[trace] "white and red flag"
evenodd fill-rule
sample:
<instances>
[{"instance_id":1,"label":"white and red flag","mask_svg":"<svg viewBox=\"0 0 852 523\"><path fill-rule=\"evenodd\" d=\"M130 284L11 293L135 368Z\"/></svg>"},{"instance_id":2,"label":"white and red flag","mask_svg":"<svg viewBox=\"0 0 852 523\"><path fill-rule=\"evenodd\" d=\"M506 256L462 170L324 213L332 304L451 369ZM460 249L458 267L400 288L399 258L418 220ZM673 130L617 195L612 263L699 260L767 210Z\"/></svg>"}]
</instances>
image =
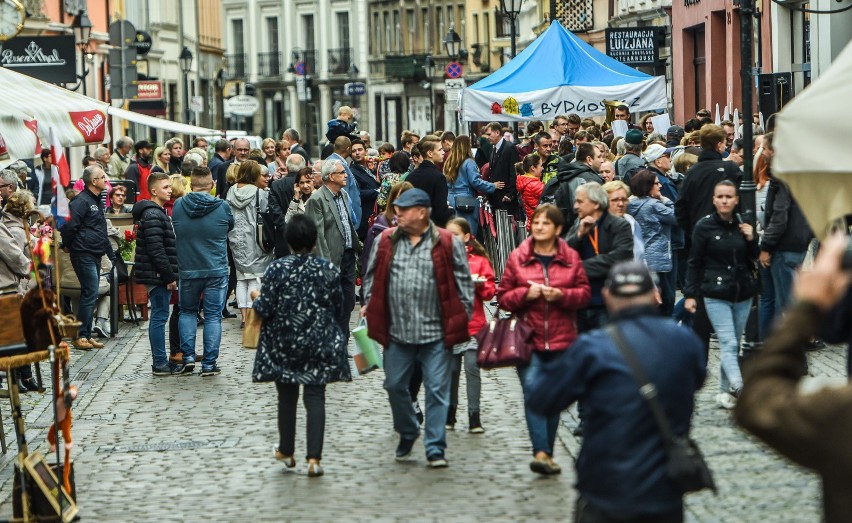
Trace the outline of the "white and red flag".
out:
<instances>
[{"instance_id":1,"label":"white and red flag","mask_svg":"<svg viewBox=\"0 0 852 523\"><path fill-rule=\"evenodd\" d=\"M57 218L70 219L69 201L65 194L65 190L70 183L70 168L63 148L52 126L49 130L50 141L52 185L55 196L55 209L54 213Z\"/></svg>"}]
</instances>

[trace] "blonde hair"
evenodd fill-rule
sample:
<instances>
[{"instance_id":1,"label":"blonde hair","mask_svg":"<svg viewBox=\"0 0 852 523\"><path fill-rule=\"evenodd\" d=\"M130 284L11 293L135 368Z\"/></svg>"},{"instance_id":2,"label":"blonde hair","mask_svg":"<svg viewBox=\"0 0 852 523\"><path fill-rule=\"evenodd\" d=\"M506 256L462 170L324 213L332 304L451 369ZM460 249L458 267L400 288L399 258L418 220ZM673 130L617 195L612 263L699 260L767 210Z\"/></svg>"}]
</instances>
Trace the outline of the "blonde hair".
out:
<instances>
[{"instance_id":1,"label":"blonde hair","mask_svg":"<svg viewBox=\"0 0 852 523\"><path fill-rule=\"evenodd\" d=\"M164 146L158 146L154 151L154 164L156 165L168 173L169 169L168 165L163 163L160 159L160 155L164 152L169 152L171 151Z\"/></svg>"},{"instance_id":2,"label":"blonde hair","mask_svg":"<svg viewBox=\"0 0 852 523\"><path fill-rule=\"evenodd\" d=\"M186 192L186 178L181 174L174 174L168 177L171 182L171 186L172 190L171 199L174 200L183 196Z\"/></svg>"},{"instance_id":3,"label":"blonde hair","mask_svg":"<svg viewBox=\"0 0 852 523\"><path fill-rule=\"evenodd\" d=\"M35 208L35 203L33 194L29 191L25 190L20 190L13 193L7 198L4 210L8 213L18 218L23 218L31 211Z\"/></svg>"},{"instance_id":4,"label":"blonde hair","mask_svg":"<svg viewBox=\"0 0 852 523\"><path fill-rule=\"evenodd\" d=\"M338 113L338 118L342 117L343 116L349 116L353 115L353 111L351 107L344 105L339 108Z\"/></svg>"},{"instance_id":5,"label":"blonde hair","mask_svg":"<svg viewBox=\"0 0 852 523\"><path fill-rule=\"evenodd\" d=\"M602 187L607 193L608 195L618 190L624 190L627 196L631 196L631 192L628 185L622 181L618 180L613 180L604 184Z\"/></svg>"}]
</instances>

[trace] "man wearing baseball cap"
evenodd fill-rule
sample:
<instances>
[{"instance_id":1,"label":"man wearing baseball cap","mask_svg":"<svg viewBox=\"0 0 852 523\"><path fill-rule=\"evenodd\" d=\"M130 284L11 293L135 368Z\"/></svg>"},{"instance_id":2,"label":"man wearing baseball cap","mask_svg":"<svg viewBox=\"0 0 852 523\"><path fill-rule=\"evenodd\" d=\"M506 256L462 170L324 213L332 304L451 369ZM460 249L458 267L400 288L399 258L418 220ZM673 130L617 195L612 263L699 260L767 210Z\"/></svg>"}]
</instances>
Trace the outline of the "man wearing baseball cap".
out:
<instances>
[{"instance_id":1,"label":"man wearing baseball cap","mask_svg":"<svg viewBox=\"0 0 852 523\"><path fill-rule=\"evenodd\" d=\"M617 179L623 179L626 174L644 166L644 162L641 157L643 142L643 135L641 130L635 129L630 129L625 136L625 155L615 163L615 171Z\"/></svg>"},{"instance_id":2,"label":"man wearing baseball cap","mask_svg":"<svg viewBox=\"0 0 852 523\"><path fill-rule=\"evenodd\" d=\"M671 168L671 155L675 148L666 148L658 144L652 144L643 152L642 157L646 163L646 168L655 173L662 186L661 191L662 195L671 200L676 202L678 195L677 189L674 184L667 174ZM624 180L629 185L629 178Z\"/></svg>"},{"instance_id":3,"label":"man wearing baseball cap","mask_svg":"<svg viewBox=\"0 0 852 523\"><path fill-rule=\"evenodd\" d=\"M611 334L613 328L626 342L626 347L635 357L653 385L674 434L685 437L689 432L694 405L694 396L706 378L706 359L701 342L693 332L658 314L657 301L659 296L650 272L644 264L632 261L614 265L602 291L612 321L609 326L582 334L555 365L540 374L532 385L527 404L531 409L544 415L559 413L576 401L581 401L585 410L582 448L576 461L578 497L574 521L683 521L683 494L667 476L668 454L664 440L639 389L640 385Z\"/></svg>"},{"instance_id":4,"label":"man wearing baseball cap","mask_svg":"<svg viewBox=\"0 0 852 523\"><path fill-rule=\"evenodd\" d=\"M139 199L144 200L150 199L150 195L148 189L147 179L151 172L153 166L152 161L152 155L153 147L151 143L146 140L141 140L135 143L136 156L127 168L125 172L125 179L136 183L136 191L139 195Z\"/></svg>"},{"instance_id":5,"label":"man wearing baseball cap","mask_svg":"<svg viewBox=\"0 0 852 523\"><path fill-rule=\"evenodd\" d=\"M386 229L374 242L363 280L363 294L366 304L361 310L367 319L370 337L385 347L384 355L385 387L388 393L395 430L401 435L395 456L398 462L409 457L420 432L409 390L409 385L415 362L420 361L426 395L424 444L429 468L446 468L446 423L450 400L452 346L470 340L467 329L473 305L473 287L464 244L449 232L436 226L430 219L431 207L429 195L421 189L414 188L404 192L394 203L398 224L396 228Z\"/></svg>"}]
</instances>

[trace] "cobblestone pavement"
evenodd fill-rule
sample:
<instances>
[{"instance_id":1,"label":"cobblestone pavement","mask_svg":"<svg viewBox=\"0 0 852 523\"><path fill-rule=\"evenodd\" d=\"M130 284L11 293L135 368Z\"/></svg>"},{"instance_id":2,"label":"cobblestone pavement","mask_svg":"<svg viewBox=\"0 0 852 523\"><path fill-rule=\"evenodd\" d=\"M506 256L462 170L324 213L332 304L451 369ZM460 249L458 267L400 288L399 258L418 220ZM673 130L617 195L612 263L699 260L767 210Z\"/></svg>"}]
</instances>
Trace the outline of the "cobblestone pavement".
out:
<instances>
[{"instance_id":1,"label":"cobblestone pavement","mask_svg":"<svg viewBox=\"0 0 852 523\"><path fill-rule=\"evenodd\" d=\"M577 424L573 412L565 412L555 454L565 471L559 478L541 478L528 471L529 447L518 380L513 370L504 369L483 374L483 435L467 434L465 418L448 437L449 469L427 470L420 440L415 448L416 459L402 465L392 460L396 442L380 370L350 383L330 385L327 392L327 424L323 464L327 475L314 479L305 475L302 461L292 474L272 459L272 446L277 443L275 390L272 384L251 384L250 372L255 353L241 348L239 323L226 319L220 360L221 376L203 379L198 376L156 378L150 375L150 353L145 325L122 324L120 334L101 351L73 352L71 378L81 391L74 408L75 471L81 517L93 521L570 521L575 497L572 461L580 444L570 431ZM710 379L698 396L693 432L715 473L720 495L696 494L687 498L687 522L758 521L810 522L819 520L818 479L772 454L734 426L728 412L716 409L712 401L718 385L718 350L711 351ZM31 448L47 452L45 435L53 413L46 395L30 394L22 396ZM0 518L11 515L12 466L16 447L7 403L1 413L11 451L0 458ZM845 372L845 349L834 347L810 354L812 374L841 383ZM304 412L298 413L297 458L304 455ZM460 412L465 412L463 385Z\"/></svg>"}]
</instances>

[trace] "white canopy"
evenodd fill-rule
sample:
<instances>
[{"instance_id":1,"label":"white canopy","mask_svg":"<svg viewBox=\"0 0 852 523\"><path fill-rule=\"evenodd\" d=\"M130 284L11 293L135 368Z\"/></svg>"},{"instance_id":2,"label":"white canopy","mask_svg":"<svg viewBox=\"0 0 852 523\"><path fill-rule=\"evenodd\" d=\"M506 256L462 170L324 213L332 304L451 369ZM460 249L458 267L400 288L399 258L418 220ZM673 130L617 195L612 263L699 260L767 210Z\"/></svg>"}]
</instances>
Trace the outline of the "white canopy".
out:
<instances>
[{"instance_id":1,"label":"white canopy","mask_svg":"<svg viewBox=\"0 0 852 523\"><path fill-rule=\"evenodd\" d=\"M849 146L849 137L852 133L852 122L839 115L838 108L847 106L852 79L852 42L835 60L829 69L812 84L792 100L777 116L776 132L773 142L774 156L772 165L773 173L789 185L794 197L801 208L816 235L822 239L834 221L852 213L852 164L844 160L842 152Z\"/></svg>"}]
</instances>

